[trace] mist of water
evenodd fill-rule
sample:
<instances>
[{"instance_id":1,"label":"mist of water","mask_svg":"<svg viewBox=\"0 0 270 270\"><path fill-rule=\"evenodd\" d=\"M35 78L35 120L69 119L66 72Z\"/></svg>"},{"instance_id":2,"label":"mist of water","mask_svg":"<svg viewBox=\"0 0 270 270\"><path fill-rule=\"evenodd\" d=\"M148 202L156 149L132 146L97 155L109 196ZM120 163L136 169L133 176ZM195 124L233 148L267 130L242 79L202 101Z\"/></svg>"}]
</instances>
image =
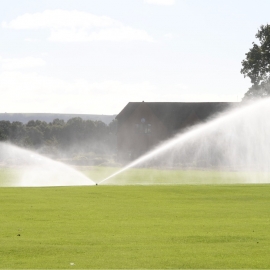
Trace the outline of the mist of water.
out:
<instances>
[{"instance_id":1,"label":"mist of water","mask_svg":"<svg viewBox=\"0 0 270 270\"><path fill-rule=\"evenodd\" d=\"M243 106L237 109L223 113L216 118L206 123L194 126L189 130L183 133L179 134L158 146L153 150L147 153L120 170L98 183L112 183L111 179L129 169L138 166L144 167L177 168L193 168L204 170L236 171L245 173L245 179L246 183L270 183L270 123L269 119L270 111L270 98L247 105Z\"/></svg>"},{"instance_id":2,"label":"mist of water","mask_svg":"<svg viewBox=\"0 0 270 270\"><path fill-rule=\"evenodd\" d=\"M9 175L12 175L11 179L6 179L4 186L27 187L61 186L84 186L95 185L95 183L83 174L75 169L60 162L55 161L31 151L6 143L0 143L0 164L2 168L11 169L12 173Z\"/></svg>"}]
</instances>

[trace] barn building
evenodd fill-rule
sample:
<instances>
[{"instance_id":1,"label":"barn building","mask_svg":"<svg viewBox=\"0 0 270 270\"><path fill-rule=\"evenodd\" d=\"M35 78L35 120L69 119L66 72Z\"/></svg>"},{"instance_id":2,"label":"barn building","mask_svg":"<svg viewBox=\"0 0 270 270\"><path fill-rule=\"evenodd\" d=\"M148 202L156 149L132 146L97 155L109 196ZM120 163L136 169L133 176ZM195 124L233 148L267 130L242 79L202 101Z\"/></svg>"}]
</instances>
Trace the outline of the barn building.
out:
<instances>
[{"instance_id":1,"label":"barn building","mask_svg":"<svg viewBox=\"0 0 270 270\"><path fill-rule=\"evenodd\" d=\"M129 102L116 117L118 121L117 141L118 153L118 161L130 161L135 159L159 143L188 128L196 124L204 122L216 114L226 110L237 103L221 102L184 103L180 102Z\"/></svg>"}]
</instances>

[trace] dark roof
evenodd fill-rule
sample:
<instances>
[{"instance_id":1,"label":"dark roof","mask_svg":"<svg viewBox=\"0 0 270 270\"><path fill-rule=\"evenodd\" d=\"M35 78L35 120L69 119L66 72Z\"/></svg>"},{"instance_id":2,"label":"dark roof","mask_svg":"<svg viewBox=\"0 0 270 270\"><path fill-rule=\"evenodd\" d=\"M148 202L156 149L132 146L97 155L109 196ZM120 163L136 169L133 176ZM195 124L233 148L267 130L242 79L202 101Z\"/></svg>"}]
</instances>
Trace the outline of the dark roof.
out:
<instances>
[{"instance_id":1,"label":"dark roof","mask_svg":"<svg viewBox=\"0 0 270 270\"><path fill-rule=\"evenodd\" d=\"M115 118L120 121L121 121L128 118L135 110L138 106L139 106L140 102L129 102Z\"/></svg>"},{"instance_id":2,"label":"dark roof","mask_svg":"<svg viewBox=\"0 0 270 270\"><path fill-rule=\"evenodd\" d=\"M210 117L227 109L239 103L233 102L144 102L160 120L166 126L170 129L177 129L184 128L189 123L186 123L187 119L192 116L200 121L204 121ZM117 120L122 121L129 118L129 117L136 109L142 102L129 102L123 109L116 117Z\"/></svg>"}]
</instances>

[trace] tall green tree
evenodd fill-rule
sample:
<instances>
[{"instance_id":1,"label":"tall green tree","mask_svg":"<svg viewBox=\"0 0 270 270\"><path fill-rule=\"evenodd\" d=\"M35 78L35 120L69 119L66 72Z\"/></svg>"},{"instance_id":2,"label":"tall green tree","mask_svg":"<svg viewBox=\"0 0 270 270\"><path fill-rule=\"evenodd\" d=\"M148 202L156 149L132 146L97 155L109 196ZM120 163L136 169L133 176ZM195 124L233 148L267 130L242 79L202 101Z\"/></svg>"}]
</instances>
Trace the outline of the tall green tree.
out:
<instances>
[{"instance_id":1,"label":"tall green tree","mask_svg":"<svg viewBox=\"0 0 270 270\"><path fill-rule=\"evenodd\" d=\"M0 141L7 141L9 138L9 133L11 132L9 132L11 124L10 121L0 121Z\"/></svg>"},{"instance_id":2,"label":"tall green tree","mask_svg":"<svg viewBox=\"0 0 270 270\"><path fill-rule=\"evenodd\" d=\"M267 25L262 25L255 36L259 41L259 45L253 42L253 46L246 55L246 58L242 62L242 66L241 73L246 77L250 77L252 85L245 95L243 99L254 99L259 98L266 97L270 96L270 25L266 24Z\"/></svg>"}]
</instances>

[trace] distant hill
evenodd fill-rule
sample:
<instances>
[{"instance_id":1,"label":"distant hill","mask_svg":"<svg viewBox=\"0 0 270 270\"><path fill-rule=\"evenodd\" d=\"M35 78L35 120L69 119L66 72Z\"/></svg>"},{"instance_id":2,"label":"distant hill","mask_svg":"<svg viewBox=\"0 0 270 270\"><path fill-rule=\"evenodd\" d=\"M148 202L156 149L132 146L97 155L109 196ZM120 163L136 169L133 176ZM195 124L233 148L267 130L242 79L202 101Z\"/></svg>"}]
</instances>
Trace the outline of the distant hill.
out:
<instances>
[{"instance_id":1,"label":"distant hill","mask_svg":"<svg viewBox=\"0 0 270 270\"><path fill-rule=\"evenodd\" d=\"M53 120L58 118L58 119L62 120L67 121L72 118L79 117L83 119L84 120L101 121L108 125L108 124L114 120L116 115L106 115L76 114L65 114L35 113L0 113L0 121L8 121L12 122L17 121L21 122L25 124L32 120L37 120L44 121L48 123L53 121Z\"/></svg>"}]
</instances>

